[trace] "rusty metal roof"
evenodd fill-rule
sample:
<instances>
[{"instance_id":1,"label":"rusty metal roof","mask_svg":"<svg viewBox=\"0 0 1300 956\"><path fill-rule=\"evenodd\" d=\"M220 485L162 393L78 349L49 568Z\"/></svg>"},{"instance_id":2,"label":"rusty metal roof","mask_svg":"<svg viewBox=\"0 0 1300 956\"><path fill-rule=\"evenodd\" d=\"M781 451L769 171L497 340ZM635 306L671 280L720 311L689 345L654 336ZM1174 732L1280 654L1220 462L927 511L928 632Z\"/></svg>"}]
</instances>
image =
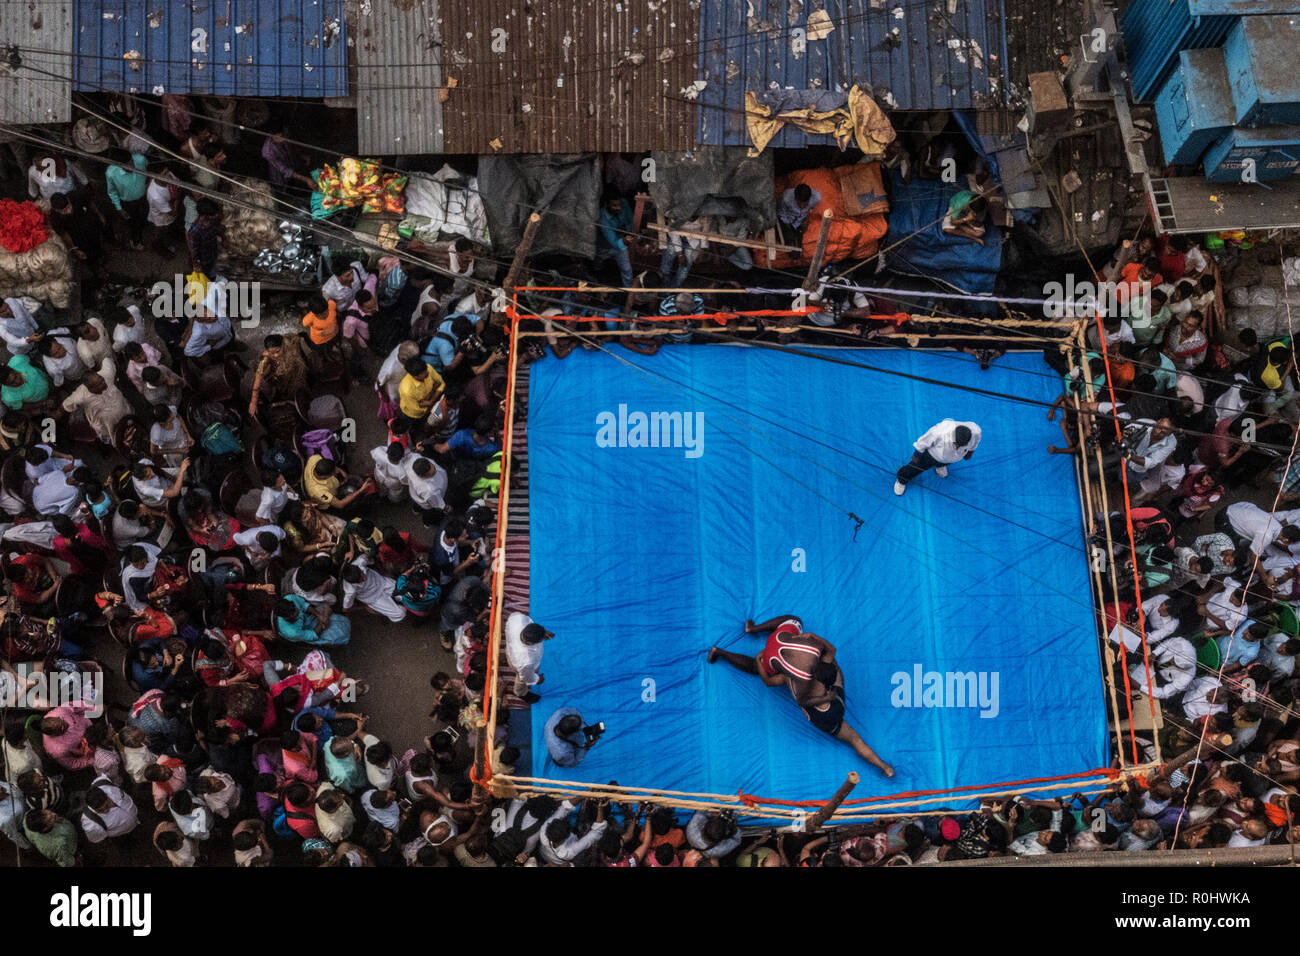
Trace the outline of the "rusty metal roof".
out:
<instances>
[{"instance_id":1,"label":"rusty metal roof","mask_svg":"<svg viewBox=\"0 0 1300 956\"><path fill-rule=\"evenodd\" d=\"M57 79L47 74L68 77L71 71L73 7L71 0L52 2L38 2L5 5L0 14L0 50L10 45L19 47L24 66L11 73L0 65L0 121L13 124L46 124L67 122L70 118L71 79Z\"/></svg>"},{"instance_id":2,"label":"rusty metal roof","mask_svg":"<svg viewBox=\"0 0 1300 956\"><path fill-rule=\"evenodd\" d=\"M696 105L688 98L697 77L699 0L459 0L441 7L444 53L443 78L450 91L442 106L446 152L458 153L567 153L591 151L683 150L695 145Z\"/></svg>"},{"instance_id":3,"label":"rusty metal roof","mask_svg":"<svg viewBox=\"0 0 1300 956\"><path fill-rule=\"evenodd\" d=\"M439 0L361 0L353 6L352 32L357 60L356 102L359 151L363 154L411 154L444 152L444 125L439 90L442 84Z\"/></svg>"}]
</instances>

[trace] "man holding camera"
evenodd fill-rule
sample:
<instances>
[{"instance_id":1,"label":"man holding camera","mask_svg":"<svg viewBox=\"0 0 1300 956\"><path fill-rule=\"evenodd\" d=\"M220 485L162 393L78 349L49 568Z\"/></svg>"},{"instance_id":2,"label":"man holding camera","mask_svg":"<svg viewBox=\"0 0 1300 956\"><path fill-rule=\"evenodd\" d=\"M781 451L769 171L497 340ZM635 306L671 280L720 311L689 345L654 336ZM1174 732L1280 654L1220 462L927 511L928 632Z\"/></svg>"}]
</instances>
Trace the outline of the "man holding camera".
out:
<instances>
[{"instance_id":1,"label":"man holding camera","mask_svg":"<svg viewBox=\"0 0 1300 956\"><path fill-rule=\"evenodd\" d=\"M1139 419L1124 429L1123 452L1131 481L1142 482L1150 472L1157 471L1174 450L1178 442L1173 433L1173 424L1167 417L1153 421L1149 419Z\"/></svg>"},{"instance_id":2,"label":"man holding camera","mask_svg":"<svg viewBox=\"0 0 1300 956\"><path fill-rule=\"evenodd\" d=\"M584 726L580 712L573 708L560 708L547 720L544 732L548 754L556 766L573 768L582 762L590 748L594 746L606 729L603 722Z\"/></svg>"}]
</instances>

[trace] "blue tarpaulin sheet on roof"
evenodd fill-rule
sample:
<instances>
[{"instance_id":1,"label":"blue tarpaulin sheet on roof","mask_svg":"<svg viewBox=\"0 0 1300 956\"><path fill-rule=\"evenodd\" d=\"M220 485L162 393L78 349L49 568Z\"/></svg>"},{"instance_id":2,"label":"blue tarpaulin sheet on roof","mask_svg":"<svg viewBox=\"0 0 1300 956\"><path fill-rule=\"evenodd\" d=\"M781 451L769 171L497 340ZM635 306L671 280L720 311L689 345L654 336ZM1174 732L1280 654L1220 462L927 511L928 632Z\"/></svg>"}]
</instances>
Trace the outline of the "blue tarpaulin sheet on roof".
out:
<instances>
[{"instance_id":1,"label":"blue tarpaulin sheet on roof","mask_svg":"<svg viewBox=\"0 0 1300 956\"><path fill-rule=\"evenodd\" d=\"M532 773L536 777L785 799L828 799L851 769L863 773L856 797L1010 781L1090 771L1109 762L1099 658L1072 461L1043 451L1058 434L1040 408L760 348L668 346L652 357L577 351L563 362L547 359L532 366L528 415L532 617L557 635L546 643L533 719ZM743 623L789 612L836 646L847 686L848 720L898 772L888 781L848 748L810 726L787 691L705 657L710 645L753 656L764 642L743 632ZM891 350L833 352L874 366L1051 401L1060 389L1035 355L1009 354L985 373L963 357ZM971 460L954 465L947 480L924 474L899 498L891 492L895 469L910 456L912 441L945 416L980 423L984 440ZM558 767L548 756L542 727L557 708L571 706L608 729L577 768ZM969 675L986 701L958 700L947 675ZM942 707L920 694L933 674L943 675ZM677 412L683 427L649 416ZM658 447L637 446L653 430ZM846 510L863 518L857 532Z\"/></svg>"},{"instance_id":2,"label":"blue tarpaulin sheet on roof","mask_svg":"<svg viewBox=\"0 0 1300 956\"><path fill-rule=\"evenodd\" d=\"M971 239L945 234L941 225L950 201L964 187L933 180L916 179L906 184L896 170L889 170L889 186L891 206L888 216L888 233L883 241L887 267L900 272L938 279L967 293L988 293L993 291L1001 264L1002 229L987 223L983 244Z\"/></svg>"}]
</instances>

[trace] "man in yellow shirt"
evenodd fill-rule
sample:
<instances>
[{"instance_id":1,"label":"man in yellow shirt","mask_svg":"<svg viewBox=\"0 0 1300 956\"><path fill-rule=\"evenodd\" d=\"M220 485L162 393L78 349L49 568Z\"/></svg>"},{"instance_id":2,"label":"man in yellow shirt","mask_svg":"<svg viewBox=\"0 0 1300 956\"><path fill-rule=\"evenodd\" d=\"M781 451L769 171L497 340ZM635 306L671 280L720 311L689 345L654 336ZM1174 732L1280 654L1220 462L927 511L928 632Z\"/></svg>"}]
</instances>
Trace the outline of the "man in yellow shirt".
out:
<instances>
[{"instance_id":1,"label":"man in yellow shirt","mask_svg":"<svg viewBox=\"0 0 1300 956\"><path fill-rule=\"evenodd\" d=\"M404 366L407 373L399 384L399 407L401 415L410 427L412 434L417 437L431 410L441 397L444 390L443 378L418 355L408 360Z\"/></svg>"},{"instance_id":2,"label":"man in yellow shirt","mask_svg":"<svg viewBox=\"0 0 1300 956\"><path fill-rule=\"evenodd\" d=\"M318 454L309 458L304 467L303 475L304 489L311 500L322 508L337 510L346 509L373 484L373 479L368 477L348 494L346 486L350 483L348 475L330 460Z\"/></svg>"}]
</instances>

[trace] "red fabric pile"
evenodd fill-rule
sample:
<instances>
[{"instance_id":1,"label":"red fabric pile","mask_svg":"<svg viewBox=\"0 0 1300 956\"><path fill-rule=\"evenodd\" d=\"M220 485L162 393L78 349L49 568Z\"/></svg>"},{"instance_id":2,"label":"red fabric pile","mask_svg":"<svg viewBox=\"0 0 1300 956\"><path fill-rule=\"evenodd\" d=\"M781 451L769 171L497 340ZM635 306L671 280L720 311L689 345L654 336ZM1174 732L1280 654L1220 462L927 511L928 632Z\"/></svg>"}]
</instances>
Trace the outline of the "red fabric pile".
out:
<instances>
[{"instance_id":1,"label":"red fabric pile","mask_svg":"<svg viewBox=\"0 0 1300 956\"><path fill-rule=\"evenodd\" d=\"M47 240L50 234L47 228L44 214L32 202L18 202L8 199L0 199L0 245L9 252L20 253L29 251L39 246Z\"/></svg>"}]
</instances>

